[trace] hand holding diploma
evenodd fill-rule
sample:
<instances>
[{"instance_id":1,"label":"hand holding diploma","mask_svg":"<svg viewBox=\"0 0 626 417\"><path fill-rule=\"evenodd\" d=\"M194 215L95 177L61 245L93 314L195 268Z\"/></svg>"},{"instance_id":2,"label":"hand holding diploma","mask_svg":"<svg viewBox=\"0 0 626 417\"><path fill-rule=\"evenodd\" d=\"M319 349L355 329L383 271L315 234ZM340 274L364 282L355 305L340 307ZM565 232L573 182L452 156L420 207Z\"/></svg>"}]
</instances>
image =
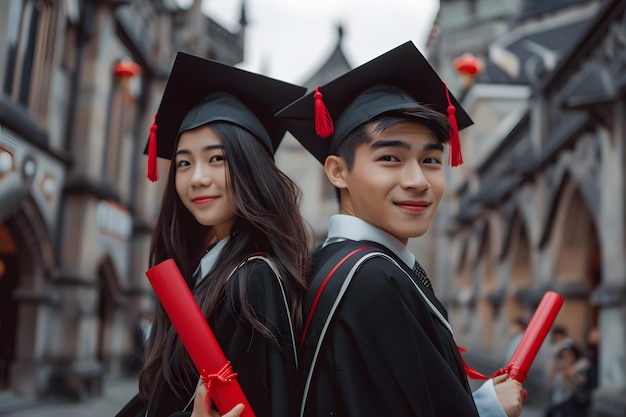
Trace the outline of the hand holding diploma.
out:
<instances>
[{"instance_id":1,"label":"hand holding diploma","mask_svg":"<svg viewBox=\"0 0 626 417\"><path fill-rule=\"evenodd\" d=\"M521 404L526 398L526 392L522 386L527 376L529 370L559 311L563 303L563 299L559 294L549 291L543 296L507 366L493 373L493 381L497 396L508 417L517 417L521 412ZM464 367L468 378L487 380L488 377L470 367L463 361ZM464 353L465 349L459 346L459 352Z\"/></svg>"},{"instance_id":2,"label":"hand holding diploma","mask_svg":"<svg viewBox=\"0 0 626 417\"><path fill-rule=\"evenodd\" d=\"M493 383L497 398L506 414L509 417L519 417L522 411L524 401L526 396L526 392L520 382L508 377L506 373L493 378Z\"/></svg>"},{"instance_id":3,"label":"hand holding diploma","mask_svg":"<svg viewBox=\"0 0 626 417\"><path fill-rule=\"evenodd\" d=\"M207 410L206 404L208 399L207 396L207 390L205 384L199 384L194 401L194 406L193 411L190 417L239 417L241 414L244 408L243 404L239 404L226 414L221 416L217 411L211 410Z\"/></svg>"},{"instance_id":4,"label":"hand holding diploma","mask_svg":"<svg viewBox=\"0 0 626 417\"><path fill-rule=\"evenodd\" d=\"M178 268L171 258L148 270L146 274L160 301L167 313L181 340L199 372L207 392L207 411L209 411L210 399L214 401L220 413L224 415L239 404L243 404L244 408L240 415L244 417L254 417L255 415L235 377L236 376L211 330Z\"/></svg>"},{"instance_id":5,"label":"hand holding diploma","mask_svg":"<svg viewBox=\"0 0 626 417\"><path fill-rule=\"evenodd\" d=\"M549 291L544 294L523 335L507 366L496 372L494 376L506 373L512 378L522 383L525 381L528 372L556 317L563 303L562 297L559 294Z\"/></svg>"}]
</instances>

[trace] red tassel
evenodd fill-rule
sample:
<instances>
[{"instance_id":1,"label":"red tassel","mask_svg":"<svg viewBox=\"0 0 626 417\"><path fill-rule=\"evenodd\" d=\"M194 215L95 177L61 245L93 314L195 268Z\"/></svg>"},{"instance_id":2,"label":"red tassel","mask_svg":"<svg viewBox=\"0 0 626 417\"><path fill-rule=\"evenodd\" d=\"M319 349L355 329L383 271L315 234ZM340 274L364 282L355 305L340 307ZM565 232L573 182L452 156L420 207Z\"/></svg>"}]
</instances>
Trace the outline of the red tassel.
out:
<instances>
[{"instance_id":1,"label":"red tassel","mask_svg":"<svg viewBox=\"0 0 626 417\"><path fill-rule=\"evenodd\" d=\"M468 350L463 347L458 345L457 344L457 348L461 356L461 360L463 364L467 377L474 380L487 380L496 377L500 375L507 374L509 378L514 379L521 382L525 379L526 375L525 374L520 378L517 374L522 371L511 365L509 365L496 371L491 377L489 377L472 368L463 360L462 355L464 353ZM527 397L527 393L526 389L523 389L523 401L526 401Z\"/></svg>"},{"instance_id":2,"label":"red tassel","mask_svg":"<svg viewBox=\"0 0 626 417\"><path fill-rule=\"evenodd\" d=\"M461 360L466 374L468 378L476 380L487 380L490 378L489 377L470 367L464 360L462 356L462 354L466 352L468 350L463 347L458 345L457 346L458 351L461 355Z\"/></svg>"},{"instance_id":3,"label":"red tassel","mask_svg":"<svg viewBox=\"0 0 626 417\"><path fill-rule=\"evenodd\" d=\"M321 86L319 84L316 88L314 95L315 130L317 135L322 138L326 138L333 134L334 130L334 126L332 118L322 99L323 96L319 90Z\"/></svg>"},{"instance_id":4,"label":"red tassel","mask_svg":"<svg viewBox=\"0 0 626 417\"><path fill-rule=\"evenodd\" d=\"M156 135L158 128L156 121L156 115L155 113L154 121L150 128L150 133L148 147L148 156L147 177L150 181L154 182L159 179L157 157L157 139Z\"/></svg>"},{"instance_id":5,"label":"red tassel","mask_svg":"<svg viewBox=\"0 0 626 417\"><path fill-rule=\"evenodd\" d=\"M463 162L459 132L456 116L456 109L452 103L449 95L449 91L446 84L444 84L448 105L447 110L448 118L450 125L450 146L448 162L450 166L454 167L462 164Z\"/></svg>"}]
</instances>

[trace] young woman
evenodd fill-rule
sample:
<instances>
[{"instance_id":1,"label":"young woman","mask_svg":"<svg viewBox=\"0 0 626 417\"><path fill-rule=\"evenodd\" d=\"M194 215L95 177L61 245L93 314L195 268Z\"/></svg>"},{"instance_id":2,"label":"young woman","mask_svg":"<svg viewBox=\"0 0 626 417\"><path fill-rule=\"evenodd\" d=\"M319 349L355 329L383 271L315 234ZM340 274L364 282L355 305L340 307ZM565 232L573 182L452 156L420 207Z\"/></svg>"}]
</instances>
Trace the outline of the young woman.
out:
<instances>
[{"instance_id":1,"label":"young woman","mask_svg":"<svg viewBox=\"0 0 626 417\"><path fill-rule=\"evenodd\" d=\"M295 344L302 327L301 311L308 261L308 243L304 223L299 213L297 186L274 165L273 153L285 131L272 114L304 93L304 89L195 56L179 53L171 73L155 123L158 155L172 158L162 204L151 246L150 266L172 257L184 276L234 371L238 373L237 379L256 415L272 417L293 416L297 407L293 382L296 378L297 360ZM161 305L157 303L150 337L147 341L145 363L139 377L139 396L121 412L120 416L140 415L153 416L189 415L192 409L195 416L211 415L194 400L199 375ZM231 415L237 415L242 411L237 407ZM207 394L200 384L200 396Z\"/></svg>"}]
</instances>

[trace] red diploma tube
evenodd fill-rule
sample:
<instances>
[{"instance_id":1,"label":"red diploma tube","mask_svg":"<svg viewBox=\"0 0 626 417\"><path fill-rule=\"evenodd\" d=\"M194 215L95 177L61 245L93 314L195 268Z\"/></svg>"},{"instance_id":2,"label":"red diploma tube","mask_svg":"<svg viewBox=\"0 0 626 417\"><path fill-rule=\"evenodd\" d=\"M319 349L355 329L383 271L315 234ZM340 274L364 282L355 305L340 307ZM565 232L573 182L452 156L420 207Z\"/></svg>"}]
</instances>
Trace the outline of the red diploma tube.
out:
<instances>
[{"instance_id":1,"label":"red diploma tube","mask_svg":"<svg viewBox=\"0 0 626 417\"><path fill-rule=\"evenodd\" d=\"M507 369L510 377L522 383L525 381L528 371L551 327L563 303L563 299L559 294L549 291L544 294L521 339L509 362Z\"/></svg>"},{"instance_id":2,"label":"red diploma tube","mask_svg":"<svg viewBox=\"0 0 626 417\"><path fill-rule=\"evenodd\" d=\"M160 301L167 313L180 338L193 361L201 376L218 374L229 363L226 358L198 305L173 259L169 259L147 270L146 274ZM239 403L245 404L245 408L240 416L247 417L256 417L237 380L234 378L228 382L211 384L210 395L222 415L226 413Z\"/></svg>"}]
</instances>

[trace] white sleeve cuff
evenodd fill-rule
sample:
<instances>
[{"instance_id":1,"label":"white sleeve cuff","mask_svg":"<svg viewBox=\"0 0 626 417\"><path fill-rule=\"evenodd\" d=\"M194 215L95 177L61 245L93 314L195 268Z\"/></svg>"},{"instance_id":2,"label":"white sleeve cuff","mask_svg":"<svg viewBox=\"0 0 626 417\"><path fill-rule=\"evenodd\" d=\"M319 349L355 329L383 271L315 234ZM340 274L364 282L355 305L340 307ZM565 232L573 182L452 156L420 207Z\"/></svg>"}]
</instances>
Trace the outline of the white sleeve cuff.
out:
<instances>
[{"instance_id":1,"label":"white sleeve cuff","mask_svg":"<svg viewBox=\"0 0 626 417\"><path fill-rule=\"evenodd\" d=\"M485 381L481 387L472 393L480 417L507 417L507 416L497 396L492 379Z\"/></svg>"}]
</instances>

